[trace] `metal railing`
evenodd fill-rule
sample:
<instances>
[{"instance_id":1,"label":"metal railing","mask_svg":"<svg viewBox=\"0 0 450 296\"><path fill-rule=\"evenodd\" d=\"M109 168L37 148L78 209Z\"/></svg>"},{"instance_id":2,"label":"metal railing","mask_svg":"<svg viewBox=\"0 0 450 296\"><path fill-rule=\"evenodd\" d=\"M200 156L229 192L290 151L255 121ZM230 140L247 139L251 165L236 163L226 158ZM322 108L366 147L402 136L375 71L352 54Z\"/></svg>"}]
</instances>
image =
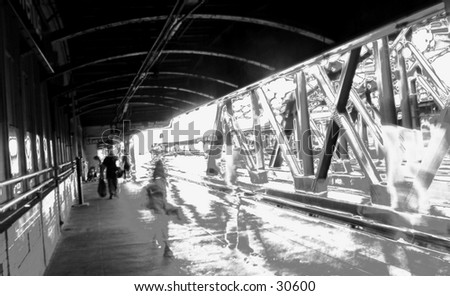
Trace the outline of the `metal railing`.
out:
<instances>
[{"instance_id":1,"label":"metal railing","mask_svg":"<svg viewBox=\"0 0 450 296\"><path fill-rule=\"evenodd\" d=\"M36 187L35 187L21 195L1 205L0 206L0 213L3 213L7 211L7 210L20 202L25 199L29 196L36 192L40 190L47 185L54 181L53 179L48 179L50 180L45 181Z\"/></svg>"},{"instance_id":2,"label":"metal railing","mask_svg":"<svg viewBox=\"0 0 450 296\"><path fill-rule=\"evenodd\" d=\"M75 171L75 161L71 161L52 167L48 168L32 173L0 182L0 188L33 178L44 174L50 172L54 171L54 176L14 198L0 205L0 214L5 213L9 209L26 199L31 195L39 191L46 186L56 180L61 180L68 176L70 173ZM70 165L72 167L59 174L58 170L68 166Z\"/></svg>"}]
</instances>

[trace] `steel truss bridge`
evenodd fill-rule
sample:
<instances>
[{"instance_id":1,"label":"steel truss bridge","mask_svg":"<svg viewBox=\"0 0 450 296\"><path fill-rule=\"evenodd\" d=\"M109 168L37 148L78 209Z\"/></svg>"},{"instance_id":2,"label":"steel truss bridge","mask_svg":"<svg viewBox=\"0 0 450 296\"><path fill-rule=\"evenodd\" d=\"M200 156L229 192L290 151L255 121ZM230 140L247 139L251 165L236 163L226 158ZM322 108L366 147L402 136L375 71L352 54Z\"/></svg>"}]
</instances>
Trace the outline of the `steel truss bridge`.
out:
<instances>
[{"instance_id":1,"label":"steel truss bridge","mask_svg":"<svg viewBox=\"0 0 450 296\"><path fill-rule=\"evenodd\" d=\"M209 130L214 131L200 137L175 142L165 134L165 143L174 153L195 154L192 144L201 141L205 152L197 161L204 161L206 170L200 172L201 177L212 182L230 182L227 170L228 162L237 163L238 180L231 182L261 193L301 203L299 207L311 214L345 221L351 225L397 237L399 232L409 241L425 245L431 245L449 250L450 210L450 163L449 150L450 140L449 85L450 45L449 22L442 9L428 9L406 19L404 27L400 29L394 25L388 25L358 39L229 94L189 112L191 118L201 119L203 108L215 109L215 120L207 124ZM194 126L205 129L204 124L193 120ZM172 124L182 120L183 115L173 119Z\"/></svg>"}]
</instances>

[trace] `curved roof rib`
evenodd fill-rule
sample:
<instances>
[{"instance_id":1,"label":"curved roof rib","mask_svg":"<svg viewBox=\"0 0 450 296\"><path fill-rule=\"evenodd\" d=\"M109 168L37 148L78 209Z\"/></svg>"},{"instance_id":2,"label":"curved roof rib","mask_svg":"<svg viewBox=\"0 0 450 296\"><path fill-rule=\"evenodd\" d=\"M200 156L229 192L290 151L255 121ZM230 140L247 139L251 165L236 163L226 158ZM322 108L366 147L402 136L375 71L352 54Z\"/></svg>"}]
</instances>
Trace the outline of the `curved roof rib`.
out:
<instances>
[{"instance_id":1,"label":"curved roof rib","mask_svg":"<svg viewBox=\"0 0 450 296\"><path fill-rule=\"evenodd\" d=\"M146 102L130 102L127 104L138 106L156 106L173 109L178 111L182 111L182 109L172 106L161 104ZM110 104L104 104L98 107L92 108L91 109L82 111L77 114L79 116L87 114L92 112L95 111L108 108L112 106L116 106L118 104L116 103L112 103ZM146 112L150 113L153 112L161 112L158 110L147 110Z\"/></svg>"},{"instance_id":2,"label":"curved roof rib","mask_svg":"<svg viewBox=\"0 0 450 296\"><path fill-rule=\"evenodd\" d=\"M218 20L224 21L241 22L265 26L287 31L319 41L329 45L335 42L329 38L328 38L316 33L289 25L267 20L248 17L227 15L209 14L194 14L185 16L189 19ZM80 31L57 37L50 37L50 42L64 41L87 34L92 33L125 25L141 23L167 20L168 16L166 14L161 16L157 16L137 18L111 23L90 28Z\"/></svg>"},{"instance_id":3,"label":"curved roof rib","mask_svg":"<svg viewBox=\"0 0 450 296\"><path fill-rule=\"evenodd\" d=\"M160 95L162 96L154 95L136 95L132 97L135 99L150 99L154 98L158 99L174 101L184 103L193 106L198 105L194 103L189 101L171 97L170 96L166 96ZM96 101L78 106L78 108L84 108L95 105L96 104L102 102L102 103L117 100L122 98L122 96L118 96L112 98L97 100Z\"/></svg>"},{"instance_id":4,"label":"curved roof rib","mask_svg":"<svg viewBox=\"0 0 450 296\"><path fill-rule=\"evenodd\" d=\"M143 89L165 89L174 90L178 91L185 92L197 95L210 99L214 99L214 97L210 95L196 91L184 88L175 87L167 86L145 85L138 88ZM128 90L128 87L121 87L119 88L114 88L105 90L91 94L82 97L76 98L76 102L84 101L89 98L90 98L107 93L111 92L124 90Z\"/></svg>"},{"instance_id":5,"label":"curved roof rib","mask_svg":"<svg viewBox=\"0 0 450 296\"><path fill-rule=\"evenodd\" d=\"M250 64L251 65L257 66L266 70L273 71L276 69L271 66L255 61L232 55L214 52L193 50L162 50L160 54L189 54L210 56L230 59ZM100 59L89 62L83 64L71 66L70 64L63 65L57 73L50 77L50 79L64 74L65 73L92 65L104 62L118 59L134 57L147 55L149 53L146 51L144 52L138 52L118 55Z\"/></svg>"},{"instance_id":6,"label":"curved roof rib","mask_svg":"<svg viewBox=\"0 0 450 296\"><path fill-rule=\"evenodd\" d=\"M196 78L214 82L221 84L226 85L232 88L237 89L239 86L233 83L223 80L203 75L191 73L182 72L166 71L161 71L157 72L148 72L147 75L167 75L180 76ZM69 93L85 87L90 86L102 82L112 81L113 80L126 77L131 77L135 76L135 73L126 73L128 74L117 75L111 76L81 84L71 88L63 91L53 96L53 98L60 97Z\"/></svg>"}]
</instances>

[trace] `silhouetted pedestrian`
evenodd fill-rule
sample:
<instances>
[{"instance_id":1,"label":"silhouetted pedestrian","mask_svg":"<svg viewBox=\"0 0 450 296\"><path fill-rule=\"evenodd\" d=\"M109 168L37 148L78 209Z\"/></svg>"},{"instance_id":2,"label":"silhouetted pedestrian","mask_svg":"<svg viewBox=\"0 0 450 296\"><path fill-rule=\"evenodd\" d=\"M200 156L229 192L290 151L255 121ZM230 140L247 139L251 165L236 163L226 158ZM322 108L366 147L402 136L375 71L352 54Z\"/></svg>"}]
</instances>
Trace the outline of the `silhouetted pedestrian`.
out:
<instances>
[{"instance_id":1,"label":"silhouetted pedestrian","mask_svg":"<svg viewBox=\"0 0 450 296\"><path fill-rule=\"evenodd\" d=\"M153 172L153 177L150 183L146 188L148 200L146 205L153 213L155 217L154 226L154 237L160 244L164 246L164 257L173 257L173 254L169 246L168 239L168 231L169 215L177 215L178 219L181 220L181 209L167 202L167 189L166 191L167 183L165 169L162 160L157 160Z\"/></svg>"},{"instance_id":2,"label":"silhouetted pedestrian","mask_svg":"<svg viewBox=\"0 0 450 296\"><path fill-rule=\"evenodd\" d=\"M112 148L109 149L109 154L103 161L101 168L101 178L103 178L104 174L104 169L106 169L106 177L108 185L108 187L110 195L110 200L114 196L118 197L117 194L118 181L117 172L119 168L117 165L118 157L114 155L114 152Z\"/></svg>"}]
</instances>

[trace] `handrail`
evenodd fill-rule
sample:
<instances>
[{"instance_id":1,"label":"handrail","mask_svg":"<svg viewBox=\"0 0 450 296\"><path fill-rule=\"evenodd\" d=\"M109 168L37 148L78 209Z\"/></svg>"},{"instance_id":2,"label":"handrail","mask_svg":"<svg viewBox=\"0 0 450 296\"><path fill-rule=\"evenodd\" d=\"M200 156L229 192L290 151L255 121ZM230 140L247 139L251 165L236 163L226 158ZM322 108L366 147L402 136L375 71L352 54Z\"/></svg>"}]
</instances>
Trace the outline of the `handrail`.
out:
<instances>
[{"instance_id":1,"label":"handrail","mask_svg":"<svg viewBox=\"0 0 450 296\"><path fill-rule=\"evenodd\" d=\"M38 186L13 199L8 202L4 203L5 204L0 205L0 213L3 213L9 208L26 198L30 195L41 189L45 186L54 181L53 179L49 179Z\"/></svg>"},{"instance_id":2,"label":"handrail","mask_svg":"<svg viewBox=\"0 0 450 296\"><path fill-rule=\"evenodd\" d=\"M59 169L66 166L70 164L72 164L76 161L73 160L62 164L60 164L57 166Z\"/></svg>"},{"instance_id":3,"label":"handrail","mask_svg":"<svg viewBox=\"0 0 450 296\"><path fill-rule=\"evenodd\" d=\"M55 177L60 178L64 178L73 170L69 169L60 174L58 174L51 178L43 182L37 186L31 189L19 196L10 200L5 203L0 205L0 213L4 213L8 209L26 198L32 194L38 191L55 180ZM69 165L74 165L74 161L70 161L63 164L58 165L25 175L15 178L0 182L0 187L2 187L16 183L28 179L50 172L56 169L60 169Z\"/></svg>"},{"instance_id":4,"label":"handrail","mask_svg":"<svg viewBox=\"0 0 450 296\"><path fill-rule=\"evenodd\" d=\"M45 173L54 170L54 168L52 167L36 172L32 173L18 177L4 181L0 182L0 187L1 187L19 182Z\"/></svg>"},{"instance_id":5,"label":"handrail","mask_svg":"<svg viewBox=\"0 0 450 296\"><path fill-rule=\"evenodd\" d=\"M11 179L0 182L0 187L1 187L13 184L30 178L35 177L42 174L49 172L55 169L55 167L51 167L39 171L21 176ZM59 169L66 166L70 164L74 164L74 161L70 161L63 164L57 165L58 170Z\"/></svg>"},{"instance_id":6,"label":"handrail","mask_svg":"<svg viewBox=\"0 0 450 296\"><path fill-rule=\"evenodd\" d=\"M64 178L72 172L71 170L68 170L58 175L58 179L60 179Z\"/></svg>"}]
</instances>

